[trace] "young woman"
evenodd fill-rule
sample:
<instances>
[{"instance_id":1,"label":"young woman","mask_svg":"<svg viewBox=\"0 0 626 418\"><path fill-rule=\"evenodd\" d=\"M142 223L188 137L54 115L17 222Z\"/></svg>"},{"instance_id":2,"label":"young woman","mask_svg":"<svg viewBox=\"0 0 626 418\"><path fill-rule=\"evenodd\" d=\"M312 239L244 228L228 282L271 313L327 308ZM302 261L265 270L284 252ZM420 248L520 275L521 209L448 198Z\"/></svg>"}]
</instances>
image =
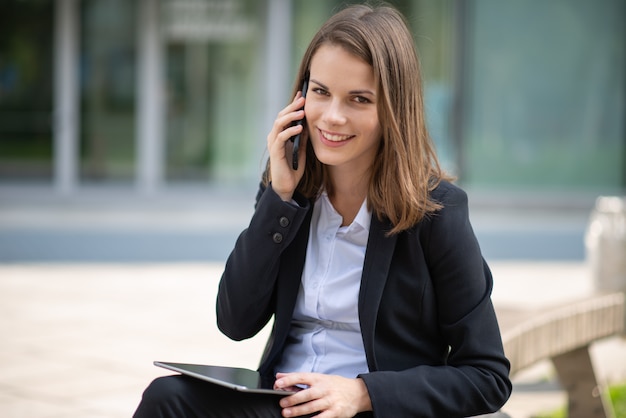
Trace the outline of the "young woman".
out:
<instances>
[{"instance_id":1,"label":"young woman","mask_svg":"<svg viewBox=\"0 0 626 418\"><path fill-rule=\"evenodd\" d=\"M184 377L158 378L146 391L136 416L274 417L317 416L324 418L362 416L387 417L463 417L498 411L510 394L509 370L491 300L492 279L468 219L467 197L441 170L425 125L419 65L412 38L403 18L393 7L348 6L328 20L314 37L302 59L293 99L279 114L267 138L269 160L249 227L241 234L227 262L220 284L217 301L218 327L228 336L239 341L256 335L273 317L274 325L259 368L262 375L275 377L275 387L302 389L286 397L242 394ZM290 137L302 132L298 169L292 169ZM308 76L306 100L297 90ZM293 123L306 117L305 128Z\"/></svg>"}]
</instances>

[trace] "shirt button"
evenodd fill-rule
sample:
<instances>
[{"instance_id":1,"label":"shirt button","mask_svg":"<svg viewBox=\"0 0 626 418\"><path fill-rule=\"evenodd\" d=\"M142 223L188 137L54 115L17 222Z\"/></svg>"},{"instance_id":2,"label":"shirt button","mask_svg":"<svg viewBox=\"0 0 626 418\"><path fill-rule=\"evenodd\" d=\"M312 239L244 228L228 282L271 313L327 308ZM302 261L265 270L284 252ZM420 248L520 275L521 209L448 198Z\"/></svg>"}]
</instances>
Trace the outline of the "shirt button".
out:
<instances>
[{"instance_id":1,"label":"shirt button","mask_svg":"<svg viewBox=\"0 0 626 418\"><path fill-rule=\"evenodd\" d=\"M281 227L287 227L289 224L290 223L288 218L283 216L279 219L279 223Z\"/></svg>"},{"instance_id":2,"label":"shirt button","mask_svg":"<svg viewBox=\"0 0 626 418\"><path fill-rule=\"evenodd\" d=\"M277 232L273 234L272 238L274 242L278 244L282 242L283 238L283 235L280 233Z\"/></svg>"}]
</instances>

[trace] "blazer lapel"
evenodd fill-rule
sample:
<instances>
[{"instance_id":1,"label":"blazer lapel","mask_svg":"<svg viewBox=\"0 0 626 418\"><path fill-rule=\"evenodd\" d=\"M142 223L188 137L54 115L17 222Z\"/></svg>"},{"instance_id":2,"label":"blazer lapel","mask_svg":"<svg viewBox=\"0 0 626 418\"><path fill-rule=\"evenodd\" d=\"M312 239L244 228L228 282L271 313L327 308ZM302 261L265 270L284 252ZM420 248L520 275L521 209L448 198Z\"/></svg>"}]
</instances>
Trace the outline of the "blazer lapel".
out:
<instances>
[{"instance_id":1,"label":"blazer lapel","mask_svg":"<svg viewBox=\"0 0 626 418\"><path fill-rule=\"evenodd\" d=\"M372 218L362 274L358 305L361 330L367 359L370 370L377 370L374 352L374 338L375 328L379 307L397 240L397 235L386 237L385 233L392 228L387 220L381 221L374 214Z\"/></svg>"}]
</instances>

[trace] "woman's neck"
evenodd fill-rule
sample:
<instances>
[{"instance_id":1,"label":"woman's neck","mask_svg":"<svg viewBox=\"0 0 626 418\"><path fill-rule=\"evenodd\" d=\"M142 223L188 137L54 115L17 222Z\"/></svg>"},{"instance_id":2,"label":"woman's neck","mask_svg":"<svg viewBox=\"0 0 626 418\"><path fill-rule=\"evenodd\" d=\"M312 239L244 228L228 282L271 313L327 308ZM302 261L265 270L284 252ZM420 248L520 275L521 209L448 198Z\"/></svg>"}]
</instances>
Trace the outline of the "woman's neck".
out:
<instances>
[{"instance_id":1,"label":"woman's neck","mask_svg":"<svg viewBox=\"0 0 626 418\"><path fill-rule=\"evenodd\" d=\"M357 176L353 173L343 173L347 175L340 175L336 171L331 173L332 192L328 196L336 211L343 217L342 226L347 226L351 224L357 215L364 200L366 199L369 186L369 173L357 173Z\"/></svg>"}]
</instances>

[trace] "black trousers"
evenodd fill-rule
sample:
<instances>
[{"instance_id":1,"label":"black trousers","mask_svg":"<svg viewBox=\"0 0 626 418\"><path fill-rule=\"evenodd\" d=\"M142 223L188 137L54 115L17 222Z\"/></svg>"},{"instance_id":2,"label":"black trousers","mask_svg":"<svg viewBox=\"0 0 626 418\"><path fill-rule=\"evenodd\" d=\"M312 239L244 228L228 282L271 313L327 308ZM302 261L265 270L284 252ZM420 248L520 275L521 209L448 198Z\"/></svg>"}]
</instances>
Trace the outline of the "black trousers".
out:
<instances>
[{"instance_id":1,"label":"black trousers","mask_svg":"<svg viewBox=\"0 0 626 418\"><path fill-rule=\"evenodd\" d=\"M262 394L240 392L194 378L180 375L156 378L145 390L141 401L135 413L133 418L179 418L186 417L219 418L281 418L281 409L279 405L280 395Z\"/></svg>"},{"instance_id":2,"label":"black trousers","mask_svg":"<svg viewBox=\"0 0 626 418\"><path fill-rule=\"evenodd\" d=\"M183 418L187 417L202 418L281 418L281 409L278 402L281 396L268 394L261 394L240 392L194 378L180 375L156 378L145 390L141 401L133 417L138 418ZM500 412L481 416L485 418L511 418L507 414ZM373 413L362 413L357 415L358 418L371 418ZM309 418L315 415L307 415Z\"/></svg>"}]
</instances>

